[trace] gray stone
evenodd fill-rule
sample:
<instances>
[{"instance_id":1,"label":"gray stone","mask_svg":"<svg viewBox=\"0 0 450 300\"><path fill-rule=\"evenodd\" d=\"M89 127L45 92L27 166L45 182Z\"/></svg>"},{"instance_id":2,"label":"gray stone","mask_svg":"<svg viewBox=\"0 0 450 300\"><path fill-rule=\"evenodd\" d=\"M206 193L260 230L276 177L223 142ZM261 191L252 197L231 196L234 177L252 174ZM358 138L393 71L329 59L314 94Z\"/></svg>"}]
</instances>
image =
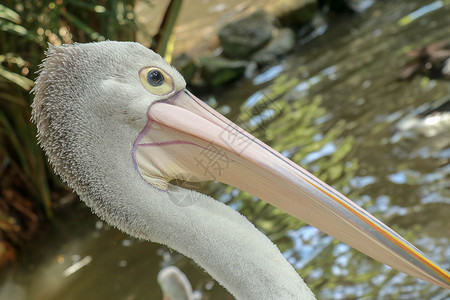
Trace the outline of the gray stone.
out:
<instances>
[{"instance_id":1,"label":"gray stone","mask_svg":"<svg viewBox=\"0 0 450 300\"><path fill-rule=\"evenodd\" d=\"M288 28L284 28L279 30L277 34L268 44L253 55L252 60L256 62L259 66L263 66L274 62L281 57L287 54L293 50L295 46L295 36L294 31Z\"/></svg>"},{"instance_id":2,"label":"gray stone","mask_svg":"<svg viewBox=\"0 0 450 300\"><path fill-rule=\"evenodd\" d=\"M244 61L234 61L226 58L220 57L203 56L199 58L200 64L200 70L202 78L210 85L214 87L222 85L233 80L237 79L243 75L245 71L247 63Z\"/></svg>"},{"instance_id":3,"label":"gray stone","mask_svg":"<svg viewBox=\"0 0 450 300\"><path fill-rule=\"evenodd\" d=\"M219 30L218 34L223 50L225 56L235 59L248 59L252 54L270 41L272 37L272 33L275 28L273 22L273 17L264 11L263 10L259 10L247 16L227 24Z\"/></svg>"}]
</instances>

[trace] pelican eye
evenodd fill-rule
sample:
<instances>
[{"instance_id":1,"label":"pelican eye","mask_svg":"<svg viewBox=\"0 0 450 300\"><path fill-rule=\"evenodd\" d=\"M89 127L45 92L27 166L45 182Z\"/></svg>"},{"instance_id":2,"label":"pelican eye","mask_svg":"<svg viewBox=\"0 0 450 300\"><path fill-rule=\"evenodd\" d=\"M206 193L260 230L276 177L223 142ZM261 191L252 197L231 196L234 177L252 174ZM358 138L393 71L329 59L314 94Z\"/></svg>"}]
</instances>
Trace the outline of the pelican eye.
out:
<instances>
[{"instance_id":1,"label":"pelican eye","mask_svg":"<svg viewBox=\"0 0 450 300\"><path fill-rule=\"evenodd\" d=\"M174 90L174 85L172 77L162 70L156 67L149 67L141 69L139 73L141 84L151 93L157 95L164 95L169 93Z\"/></svg>"},{"instance_id":2,"label":"pelican eye","mask_svg":"<svg viewBox=\"0 0 450 300\"><path fill-rule=\"evenodd\" d=\"M147 78L147 82L152 86L159 86L164 83L164 77L160 71L158 70L152 70L148 72Z\"/></svg>"}]
</instances>

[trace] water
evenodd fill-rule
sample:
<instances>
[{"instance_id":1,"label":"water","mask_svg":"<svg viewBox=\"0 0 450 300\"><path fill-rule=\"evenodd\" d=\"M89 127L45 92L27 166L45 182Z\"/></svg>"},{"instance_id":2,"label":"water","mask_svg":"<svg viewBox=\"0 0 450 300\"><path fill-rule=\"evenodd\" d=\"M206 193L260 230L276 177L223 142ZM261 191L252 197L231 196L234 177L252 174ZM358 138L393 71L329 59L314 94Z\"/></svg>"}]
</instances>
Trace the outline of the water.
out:
<instances>
[{"instance_id":1,"label":"water","mask_svg":"<svg viewBox=\"0 0 450 300\"><path fill-rule=\"evenodd\" d=\"M292 55L249 80L244 80L214 95L204 97L211 104L270 145L341 191L412 242L444 267L450 269L450 237L449 149L450 139L448 127L427 127L433 120L411 126L403 126L411 117L446 97L450 91L449 83L418 76L410 82L396 82L395 73L409 61L404 52L434 41L448 39L450 35L450 1L379 1L359 16L333 23L323 35L302 46ZM165 247L131 238L104 224L80 203L74 210L47 227L25 252L17 266L2 276L4 281L0 294L0 299L162 299L156 280L157 272L165 265L176 265L186 273L195 290L206 299L233 299L230 295L191 261ZM311 227L254 198L231 187L214 182L205 192L239 210L274 241L320 299L449 299L450 292L407 276L378 263Z\"/></svg>"}]
</instances>

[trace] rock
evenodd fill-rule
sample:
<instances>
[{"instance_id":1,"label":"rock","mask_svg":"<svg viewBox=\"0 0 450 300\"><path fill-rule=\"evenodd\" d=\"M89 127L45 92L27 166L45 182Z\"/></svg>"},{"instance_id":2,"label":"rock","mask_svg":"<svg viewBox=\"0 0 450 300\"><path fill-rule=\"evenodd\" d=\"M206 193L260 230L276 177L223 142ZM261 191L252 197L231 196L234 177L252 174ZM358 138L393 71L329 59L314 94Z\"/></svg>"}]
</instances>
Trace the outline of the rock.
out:
<instances>
[{"instance_id":1,"label":"rock","mask_svg":"<svg viewBox=\"0 0 450 300\"><path fill-rule=\"evenodd\" d=\"M295 45L295 33L290 28L284 28L279 30L276 36L265 46L253 55L252 60L254 60L259 66L263 66L275 62L279 58L287 54L292 51Z\"/></svg>"},{"instance_id":2,"label":"rock","mask_svg":"<svg viewBox=\"0 0 450 300\"><path fill-rule=\"evenodd\" d=\"M227 24L220 29L218 33L221 44L223 48L224 55L230 58L237 59L248 59L251 55L253 53L261 48L270 41L272 37L272 33L275 28L273 23L274 19L271 15L262 10L259 10L247 16Z\"/></svg>"},{"instance_id":3,"label":"rock","mask_svg":"<svg viewBox=\"0 0 450 300\"><path fill-rule=\"evenodd\" d=\"M197 70L197 67L192 57L185 53L183 53L175 58L174 59L173 64L176 69L180 72L187 82L191 82Z\"/></svg>"},{"instance_id":4,"label":"rock","mask_svg":"<svg viewBox=\"0 0 450 300\"><path fill-rule=\"evenodd\" d=\"M236 79L240 77L244 74L246 67L247 63L244 61L234 61L226 58L220 57L216 57L204 56L200 58L200 70L202 78L209 84L214 87L216 87Z\"/></svg>"},{"instance_id":5,"label":"rock","mask_svg":"<svg viewBox=\"0 0 450 300\"><path fill-rule=\"evenodd\" d=\"M299 27L311 21L319 10L317 4L317 0L280 0L278 1L269 1L265 8L269 13L273 13L278 19L283 27Z\"/></svg>"}]
</instances>

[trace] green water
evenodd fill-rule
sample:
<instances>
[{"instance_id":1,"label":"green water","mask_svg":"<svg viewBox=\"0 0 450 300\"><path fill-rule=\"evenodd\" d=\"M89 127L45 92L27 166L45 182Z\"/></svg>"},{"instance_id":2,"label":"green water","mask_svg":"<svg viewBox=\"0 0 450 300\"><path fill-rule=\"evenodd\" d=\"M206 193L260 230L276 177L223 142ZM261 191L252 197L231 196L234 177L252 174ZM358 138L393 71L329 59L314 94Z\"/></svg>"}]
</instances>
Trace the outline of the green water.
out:
<instances>
[{"instance_id":1,"label":"green water","mask_svg":"<svg viewBox=\"0 0 450 300\"><path fill-rule=\"evenodd\" d=\"M450 131L448 126L418 126L407 130L403 127L407 118L446 98L450 91L450 83L419 76L408 82L395 81L395 73L409 61L403 53L431 42L450 39L450 1L416 1L379 1L358 16L334 22L323 35L299 47L295 53L251 79L244 80L213 95L205 95L204 99L258 137L348 196L409 240L444 267L450 270L450 195L449 188ZM131 238L111 228L96 218L80 203L70 214L61 216L44 230L25 252L20 262L3 277L0 299L163 299L156 281L157 272L165 265L175 265L185 272L201 299L233 299L230 295L190 260L165 247ZM274 241L320 299L449 299L450 292L397 272L365 256L309 226L254 198L233 188L214 182L203 191L230 205L245 215ZM77 262L80 269L70 267Z\"/></svg>"}]
</instances>

